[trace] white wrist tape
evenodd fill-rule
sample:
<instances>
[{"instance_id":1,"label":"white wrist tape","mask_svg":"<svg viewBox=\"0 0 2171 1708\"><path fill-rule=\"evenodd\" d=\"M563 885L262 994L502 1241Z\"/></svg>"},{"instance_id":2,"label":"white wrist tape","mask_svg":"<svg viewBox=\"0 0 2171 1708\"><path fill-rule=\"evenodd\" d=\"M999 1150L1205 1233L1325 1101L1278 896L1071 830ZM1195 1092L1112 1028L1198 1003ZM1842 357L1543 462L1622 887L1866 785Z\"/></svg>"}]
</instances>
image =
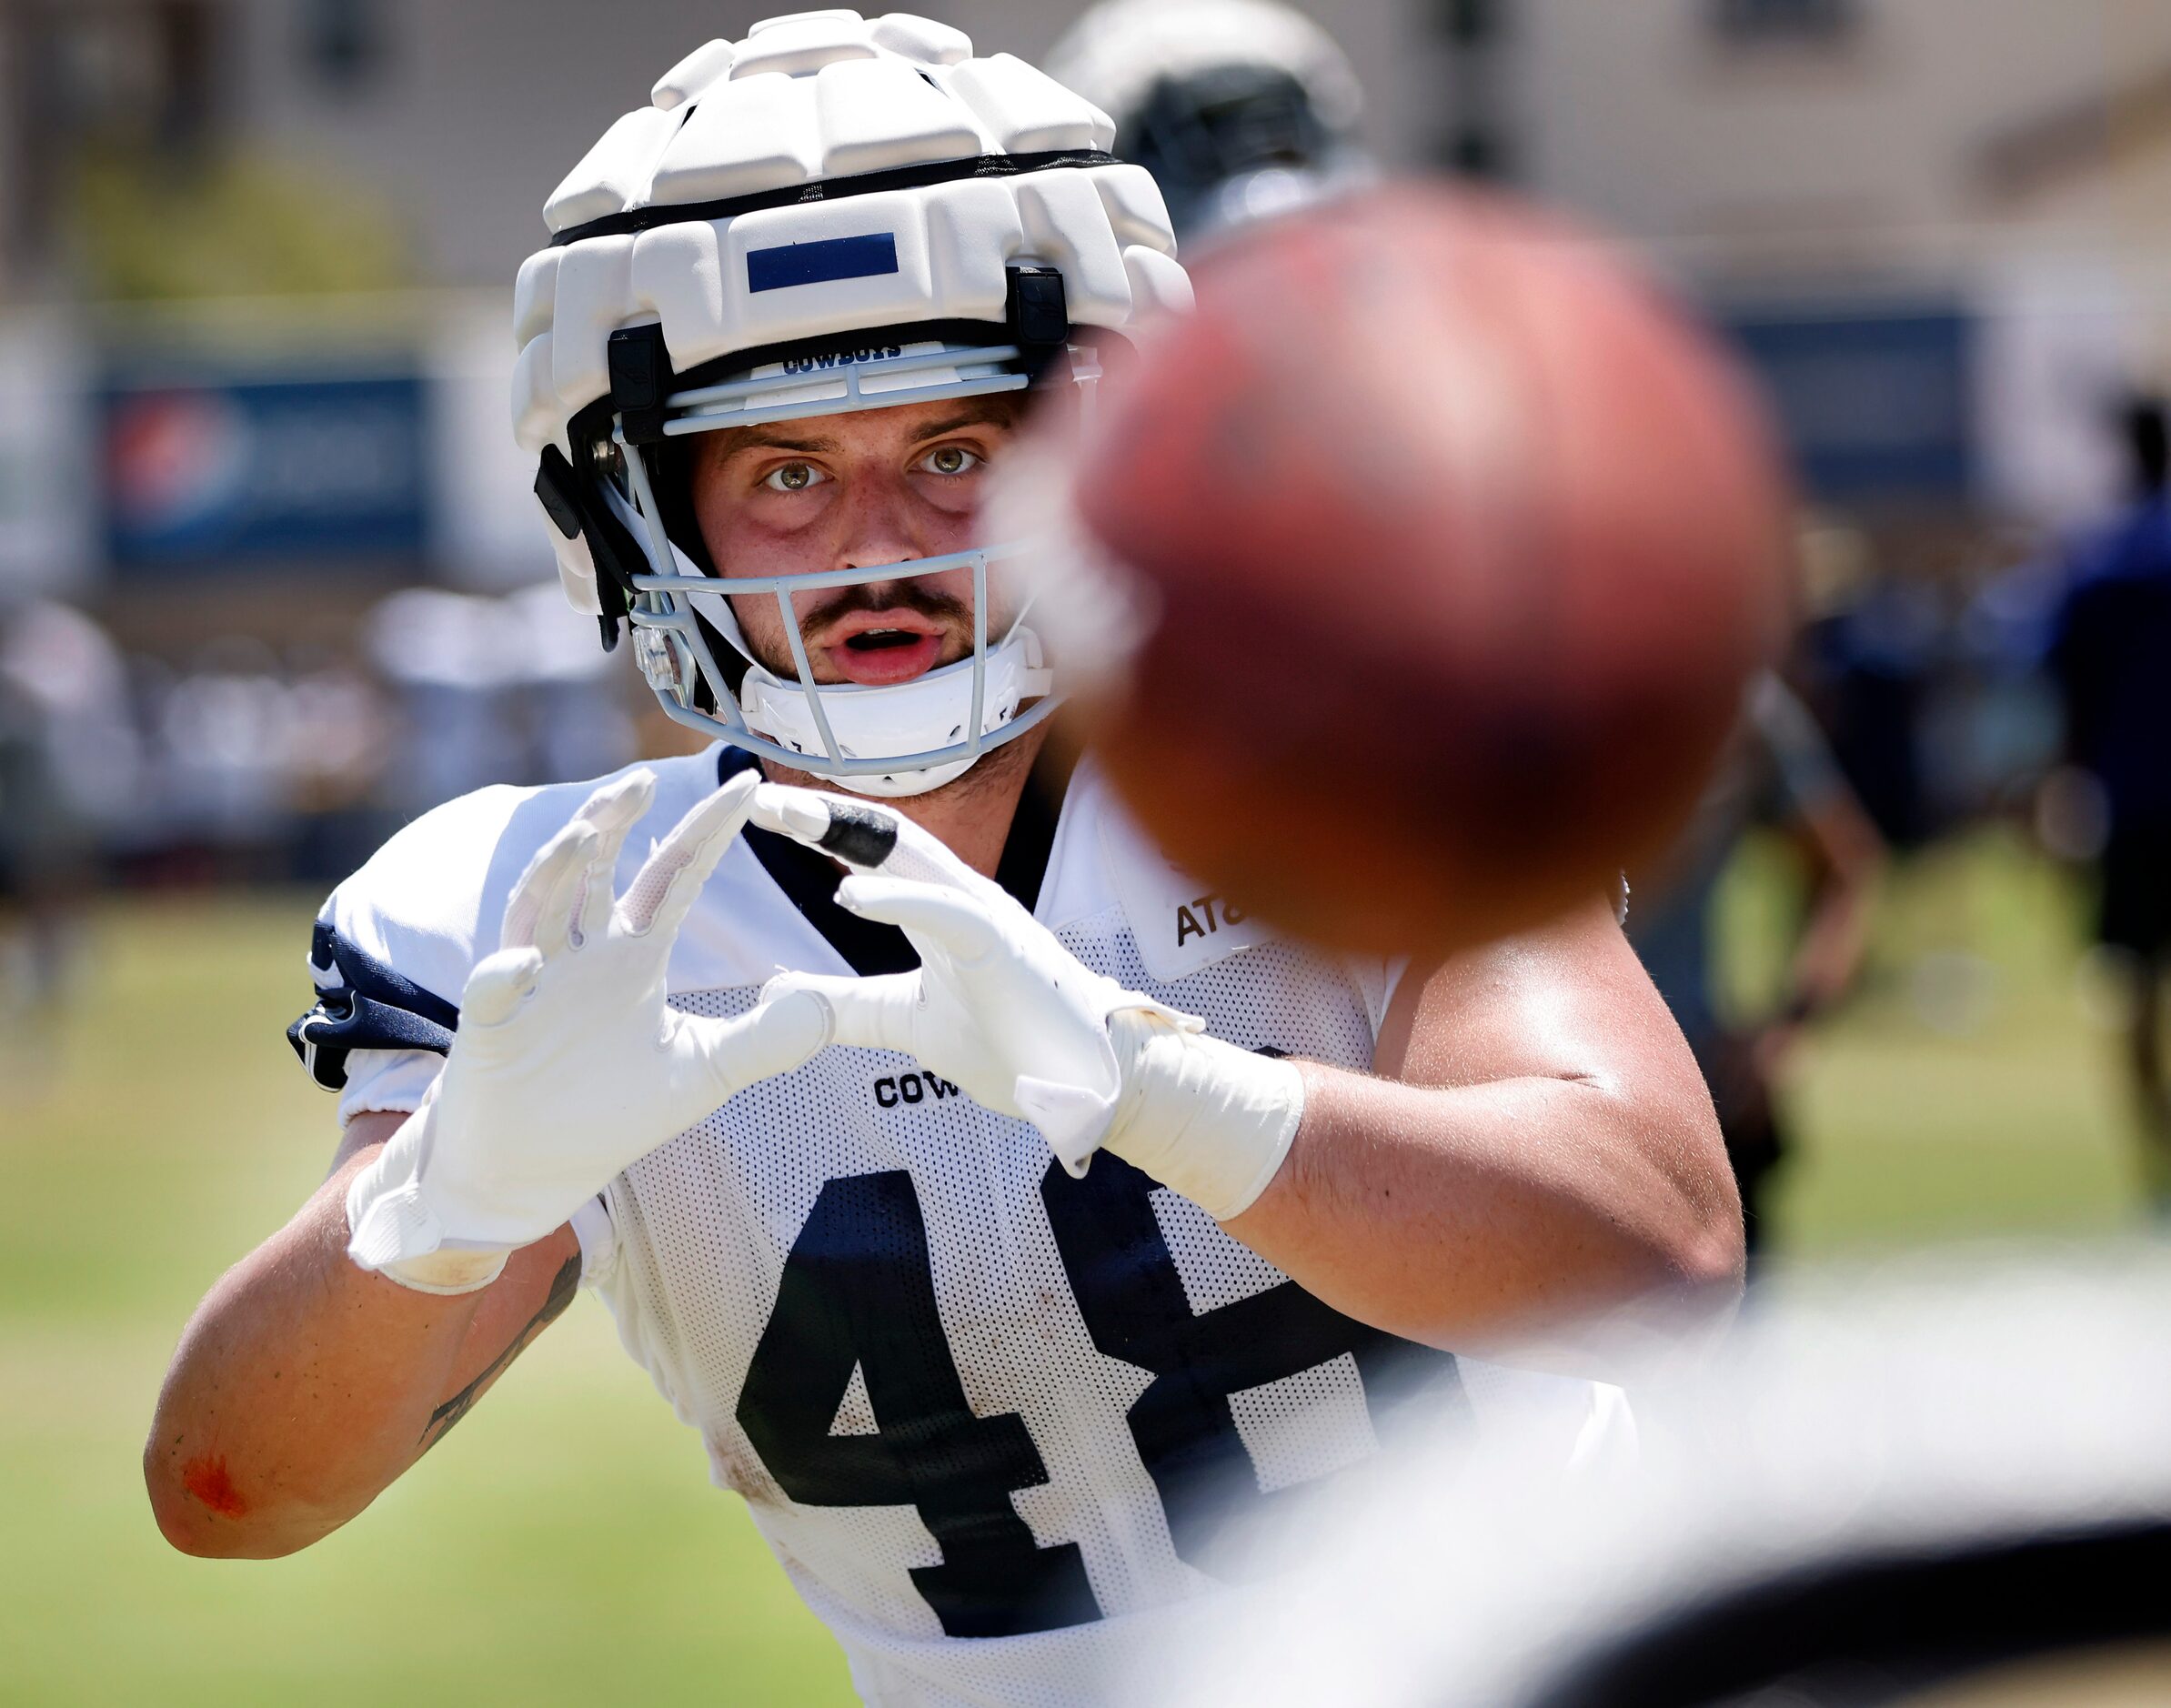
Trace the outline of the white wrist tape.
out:
<instances>
[{"instance_id":1,"label":"white wrist tape","mask_svg":"<svg viewBox=\"0 0 2171 1708\"><path fill-rule=\"evenodd\" d=\"M1202 1207L1218 1221L1230 1221L1252 1204L1281 1168L1301 1123L1304 1100L1302 1077L1293 1062L1255 1054L1200 1032L1181 1030L1151 1010L1125 1009L1111 1013L1107 1025L1121 1069L1122 1088L1102 1146Z\"/></svg>"},{"instance_id":2,"label":"white wrist tape","mask_svg":"<svg viewBox=\"0 0 2171 1708\"><path fill-rule=\"evenodd\" d=\"M420 1175L432 1111L427 1100L367 1165L351 1180L346 1198L349 1258L360 1267L417 1291L448 1296L480 1291L501 1274L510 1255L509 1248L468 1246L442 1242L442 1232L424 1198ZM417 1255L398 1256L401 1248L435 1244Z\"/></svg>"},{"instance_id":3,"label":"white wrist tape","mask_svg":"<svg viewBox=\"0 0 2171 1708\"><path fill-rule=\"evenodd\" d=\"M455 1296L480 1291L493 1283L503 1272L511 1255L505 1251L474 1251L445 1249L426 1255L388 1263L374 1271L404 1287L429 1294Z\"/></svg>"}]
</instances>

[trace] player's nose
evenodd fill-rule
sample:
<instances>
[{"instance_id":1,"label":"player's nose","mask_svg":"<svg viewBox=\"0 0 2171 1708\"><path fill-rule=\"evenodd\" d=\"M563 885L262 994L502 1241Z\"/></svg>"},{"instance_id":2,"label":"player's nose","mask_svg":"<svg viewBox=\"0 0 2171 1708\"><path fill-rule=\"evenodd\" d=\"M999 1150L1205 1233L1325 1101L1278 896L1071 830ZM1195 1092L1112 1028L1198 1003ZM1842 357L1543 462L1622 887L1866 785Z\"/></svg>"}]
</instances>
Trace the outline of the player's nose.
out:
<instances>
[{"instance_id":1,"label":"player's nose","mask_svg":"<svg viewBox=\"0 0 2171 1708\"><path fill-rule=\"evenodd\" d=\"M890 478L855 480L839 508L836 567L839 568L867 568L913 559L928 555L920 529L915 526L911 496L901 481Z\"/></svg>"}]
</instances>

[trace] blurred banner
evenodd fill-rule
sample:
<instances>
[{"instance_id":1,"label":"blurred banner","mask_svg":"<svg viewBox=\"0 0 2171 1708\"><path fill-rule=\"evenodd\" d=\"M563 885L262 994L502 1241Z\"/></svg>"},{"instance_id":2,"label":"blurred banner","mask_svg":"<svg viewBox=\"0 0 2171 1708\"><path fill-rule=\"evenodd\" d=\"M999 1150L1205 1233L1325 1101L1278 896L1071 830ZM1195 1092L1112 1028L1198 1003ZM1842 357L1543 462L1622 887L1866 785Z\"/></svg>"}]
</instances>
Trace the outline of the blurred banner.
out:
<instances>
[{"instance_id":1,"label":"blurred banner","mask_svg":"<svg viewBox=\"0 0 2171 1708\"><path fill-rule=\"evenodd\" d=\"M1821 304L1730 314L1727 327L1764 383L1806 487L1814 497L1838 504L1894 501L1963 503L1975 495L1972 371L1975 318L1954 302L1904 302L1837 311Z\"/></svg>"},{"instance_id":2,"label":"blurred banner","mask_svg":"<svg viewBox=\"0 0 2171 1708\"><path fill-rule=\"evenodd\" d=\"M403 293L324 306L269 299L130 312L0 311L0 588L95 597L149 575L222 575L322 583L354 574L496 592L548 576L551 566L507 412L513 350L500 292ZM2117 494L2117 457L2106 416L2137 362L2146 316L2140 293L2102 268L1989 274L1950 289L1896 295L1841 287L1788 296L1714 295L1709 313L1742 352L1767 394L1810 497L1837 509L1999 517L2055 528L2094 513Z\"/></svg>"},{"instance_id":3,"label":"blurred banner","mask_svg":"<svg viewBox=\"0 0 2171 1708\"><path fill-rule=\"evenodd\" d=\"M1719 291L1711 312L1762 385L1807 495L1825 507L1870 517L1897 510L2060 529L2094 517L2125 495L2116 415L2150 364L2150 312L2171 288L2171 266L2152 272L2057 258L2040 264L1991 266L1947 288L1901 293L1834 285L1816 294L1739 297Z\"/></svg>"},{"instance_id":4,"label":"blurred banner","mask_svg":"<svg viewBox=\"0 0 2171 1708\"><path fill-rule=\"evenodd\" d=\"M423 377L408 373L382 377L282 376L273 379L121 380L104 390L100 403L106 552L119 574L191 568L224 570L256 563L305 560L329 568L357 560L417 560L427 551L424 464L428 454Z\"/></svg>"},{"instance_id":5,"label":"blurred banner","mask_svg":"<svg viewBox=\"0 0 2171 1708\"><path fill-rule=\"evenodd\" d=\"M85 596L173 575L323 581L356 575L501 592L553 573L530 491L533 474L512 442L508 417L512 343L500 293L407 293L335 306L274 299L166 307L155 312L0 311L0 593Z\"/></svg>"}]
</instances>

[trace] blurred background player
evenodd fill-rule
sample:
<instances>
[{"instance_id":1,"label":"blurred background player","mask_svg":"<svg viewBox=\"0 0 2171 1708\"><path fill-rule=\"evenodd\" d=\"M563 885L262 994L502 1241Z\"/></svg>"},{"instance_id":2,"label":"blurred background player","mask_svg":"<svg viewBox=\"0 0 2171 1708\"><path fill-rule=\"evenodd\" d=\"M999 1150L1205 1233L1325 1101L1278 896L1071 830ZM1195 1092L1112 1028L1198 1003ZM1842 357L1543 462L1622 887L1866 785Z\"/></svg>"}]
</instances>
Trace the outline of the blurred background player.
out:
<instances>
[{"instance_id":1,"label":"blurred background player","mask_svg":"<svg viewBox=\"0 0 2171 1708\"><path fill-rule=\"evenodd\" d=\"M1050 53L1049 74L1092 101L1116 121L1116 155L1147 168L1161 186L1178 237L1189 244L1253 219L1282 213L1371 180L1375 171L1358 137L1363 95L1355 71L1334 40L1306 15L1271 0L1108 0L1085 13Z\"/></svg>"},{"instance_id":2,"label":"blurred background player","mask_svg":"<svg viewBox=\"0 0 2171 1708\"><path fill-rule=\"evenodd\" d=\"M2140 1123L2146 1184L2159 1213L2171 1214L2171 1089L2166 1076L2163 988L2171 959L2171 446L2162 398L2136 399L2124 413L2134 492L2129 507L2081 544L2068 559L2066 585L2053 618L2048 667L2064 708L2067 758L2099 784L2104 815L2096 930L2125 984L2126 1061Z\"/></svg>"},{"instance_id":3,"label":"blurred background player","mask_svg":"<svg viewBox=\"0 0 2171 1708\"><path fill-rule=\"evenodd\" d=\"M397 592L373 609L367 623L367 648L377 677L397 698L397 726L387 743L392 759L377 791L380 804L402 820L494 781L546 782L608 772L636 757L636 738L618 674L582 625L564 621L564 598L555 583L542 583L499 598L421 587Z\"/></svg>"},{"instance_id":4,"label":"blurred background player","mask_svg":"<svg viewBox=\"0 0 2171 1708\"><path fill-rule=\"evenodd\" d=\"M1777 1080L1805 1025L1844 994L1861 968L1884 845L1805 707L1775 675L1765 674L1754 685L1735 738L1670 860L1645 879L1633 873L1628 933L1692 1046L1710 1087L1744 1204L1747 1246L1754 1256L1762 1243L1771 1178L1785 1150ZM1773 1011L1744 1020L1732 1012L1715 905L1722 880L1745 839L1761 829L1781 837L1798 865L1800 905L1792 914L1791 954L1781 998Z\"/></svg>"},{"instance_id":5,"label":"blurred background player","mask_svg":"<svg viewBox=\"0 0 2171 1708\"><path fill-rule=\"evenodd\" d=\"M12 1087L34 1083L52 1066L41 1045L67 990L78 959L86 903L100 885L106 847L131 805L140 769L123 662L106 635L85 615L55 601L33 600L0 613L0 1042Z\"/></svg>"}]
</instances>

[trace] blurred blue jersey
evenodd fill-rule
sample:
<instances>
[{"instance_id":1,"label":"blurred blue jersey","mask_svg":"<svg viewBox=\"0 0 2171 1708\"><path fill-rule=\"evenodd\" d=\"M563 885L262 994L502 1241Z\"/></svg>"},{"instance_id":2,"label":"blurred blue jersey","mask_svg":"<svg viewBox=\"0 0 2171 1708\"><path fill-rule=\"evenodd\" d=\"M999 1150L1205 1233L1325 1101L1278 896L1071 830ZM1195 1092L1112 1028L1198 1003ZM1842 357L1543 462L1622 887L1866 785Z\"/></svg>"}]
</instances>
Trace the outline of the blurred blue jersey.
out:
<instances>
[{"instance_id":1,"label":"blurred blue jersey","mask_svg":"<svg viewBox=\"0 0 2171 1708\"><path fill-rule=\"evenodd\" d=\"M2171 824L2171 497L2159 496L2135 507L2080 547L2070 560L2070 576L2052 626L2047 663L2064 701L2069 756L2101 779L2107 797L2114 837L2133 827Z\"/></svg>"}]
</instances>

